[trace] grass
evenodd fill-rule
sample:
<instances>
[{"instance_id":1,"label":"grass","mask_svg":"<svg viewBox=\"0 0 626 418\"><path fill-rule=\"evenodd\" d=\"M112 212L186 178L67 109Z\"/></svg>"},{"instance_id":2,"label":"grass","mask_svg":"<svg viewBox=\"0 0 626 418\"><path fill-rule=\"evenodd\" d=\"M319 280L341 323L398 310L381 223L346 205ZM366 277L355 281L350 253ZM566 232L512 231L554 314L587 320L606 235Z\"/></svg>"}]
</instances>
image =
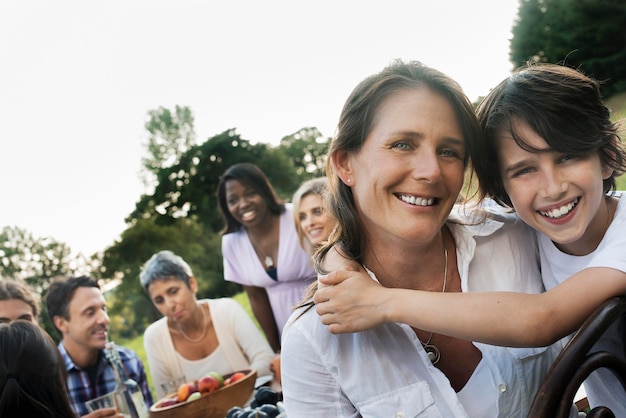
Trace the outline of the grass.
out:
<instances>
[{"instance_id":1,"label":"grass","mask_svg":"<svg viewBox=\"0 0 626 418\"><path fill-rule=\"evenodd\" d=\"M133 339L116 341L116 343L136 352L144 365L149 387L153 395L154 401L158 401L155 397L156 393L153 382L151 372L150 374L149 366L143 343L143 334ZM239 303L240 303L256 324L260 327L256 319L252 313L247 295L245 292L241 292L231 297Z\"/></svg>"}]
</instances>

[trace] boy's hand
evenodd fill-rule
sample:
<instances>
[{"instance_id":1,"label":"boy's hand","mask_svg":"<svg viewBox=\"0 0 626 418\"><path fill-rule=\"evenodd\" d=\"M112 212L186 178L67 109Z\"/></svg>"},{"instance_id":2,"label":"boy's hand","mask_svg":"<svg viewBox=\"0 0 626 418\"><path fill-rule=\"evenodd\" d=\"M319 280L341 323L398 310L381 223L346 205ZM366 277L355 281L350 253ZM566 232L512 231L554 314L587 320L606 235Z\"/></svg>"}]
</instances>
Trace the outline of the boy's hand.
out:
<instances>
[{"instance_id":1,"label":"boy's hand","mask_svg":"<svg viewBox=\"0 0 626 418\"><path fill-rule=\"evenodd\" d=\"M319 278L320 283L324 284L324 287L319 288L314 297L316 305L316 311L321 317L322 323L329 326L329 331L334 334L368 330L386 321L382 303L383 293L386 289L370 277L367 273L341 270Z\"/></svg>"}]
</instances>

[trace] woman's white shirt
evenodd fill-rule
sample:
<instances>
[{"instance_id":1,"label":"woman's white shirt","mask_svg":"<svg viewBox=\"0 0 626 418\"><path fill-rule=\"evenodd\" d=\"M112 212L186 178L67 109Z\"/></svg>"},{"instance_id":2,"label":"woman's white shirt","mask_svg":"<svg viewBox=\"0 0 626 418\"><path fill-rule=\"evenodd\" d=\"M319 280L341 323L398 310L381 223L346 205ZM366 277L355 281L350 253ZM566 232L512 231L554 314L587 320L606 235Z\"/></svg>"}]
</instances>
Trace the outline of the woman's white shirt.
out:
<instances>
[{"instance_id":1,"label":"woman's white shirt","mask_svg":"<svg viewBox=\"0 0 626 418\"><path fill-rule=\"evenodd\" d=\"M293 313L284 331L281 354L283 394L289 414L299 417L331 416L336 417L459 417L486 418L482 406L478 412L473 405L464 405L444 374L432 365L415 333L407 324L386 323L368 331L350 334L332 335L313 309L305 312L301 309ZM543 291L538 268L539 264L535 235L525 224L499 210L490 208L491 218L479 225L469 226L448 222L457 245L457 260L463 291L479 291L502 290L535 293ZM508 348L475 343L482 353L481 370L490 375L486 379L484 373L469 382L464 389L464 396L479 398L489 403L490 417L525 418L540 382L558 352L552 348ZM464 218L460 212L455 212L453 219ZM485 388L484 381L491 383Z\"/></svg>"}]
</instances>

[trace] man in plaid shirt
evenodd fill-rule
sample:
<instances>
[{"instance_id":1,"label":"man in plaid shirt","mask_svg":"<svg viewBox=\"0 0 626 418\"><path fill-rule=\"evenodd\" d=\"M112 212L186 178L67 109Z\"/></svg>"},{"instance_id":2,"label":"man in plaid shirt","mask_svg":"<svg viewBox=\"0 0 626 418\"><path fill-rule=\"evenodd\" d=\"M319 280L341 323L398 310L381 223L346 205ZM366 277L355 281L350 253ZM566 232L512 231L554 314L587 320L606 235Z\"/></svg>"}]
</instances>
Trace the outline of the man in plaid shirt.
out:
<instances>
[{"instance_id":1,"label":"man in plaid shirt","mask_svg":"<svg viewBox=\"0 0 626 418\"><path fill-rule=\"evenodd\" d=\"M85 405L86 401L113 391L116 385L113 369L105 355L105 345L108 339L109 319L106 308L106 303L98 284L94 279L85 276L57 280L53 282L46 293L45 300L48 315L61 337L58 347L65 361L68 376L67 380L70 398L74 410L80 417L88 413ZM127 374L138 383L143 393L145 402L148 407L154 402L149 389L143 364L134 351L118 346L118 350Z\"/></svg>"}]
</instances>

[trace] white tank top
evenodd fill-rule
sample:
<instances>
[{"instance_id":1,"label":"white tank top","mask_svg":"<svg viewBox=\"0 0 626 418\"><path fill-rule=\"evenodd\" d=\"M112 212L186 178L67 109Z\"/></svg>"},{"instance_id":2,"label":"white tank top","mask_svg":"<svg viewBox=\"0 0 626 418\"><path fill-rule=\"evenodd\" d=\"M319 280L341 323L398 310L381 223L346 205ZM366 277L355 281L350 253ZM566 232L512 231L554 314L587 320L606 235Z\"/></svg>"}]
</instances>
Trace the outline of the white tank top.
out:
<instances>
[{"instance_id":1,"label":"white tank top","mask_svg":"<svg viewBox=\"0 0 626 418\"><path fill-rule=\"evenodd\" d=\"M208 372L215 371L221 374L231 373L232 371L222 348L219 346L207 357L197 360L190 360L185 358L177 352L176 353L183 373L187 380L196 380L208 373Z\"/></svg>"}]
</instances>

